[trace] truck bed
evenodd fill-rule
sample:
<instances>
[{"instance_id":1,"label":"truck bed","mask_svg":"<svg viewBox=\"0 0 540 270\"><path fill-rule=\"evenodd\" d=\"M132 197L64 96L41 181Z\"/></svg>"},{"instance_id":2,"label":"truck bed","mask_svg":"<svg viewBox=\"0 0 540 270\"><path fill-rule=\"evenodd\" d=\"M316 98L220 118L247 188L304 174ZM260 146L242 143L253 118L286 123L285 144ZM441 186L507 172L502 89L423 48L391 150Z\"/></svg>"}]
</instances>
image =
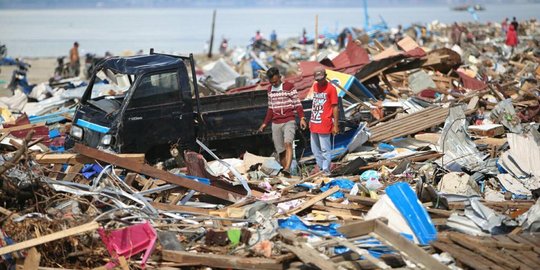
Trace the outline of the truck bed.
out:
<instances>
[{"instance_id":1,"label":"truck bed","mask_svg":"<svg viewBox=\"0 0 540 270\"><path fill-rule=\"evenodd\" d=\"M222 139L230 139L255 135L266 114L268 106L267 92L262 90L226 95L209 96L200 98L202 123L201 124L202 134L205 138L211 140ZM311 101L303 101L302 104L308 118L311 107ZM265 133L270 133L271 129L267 128Z\"/></svg>"}]
</instances>

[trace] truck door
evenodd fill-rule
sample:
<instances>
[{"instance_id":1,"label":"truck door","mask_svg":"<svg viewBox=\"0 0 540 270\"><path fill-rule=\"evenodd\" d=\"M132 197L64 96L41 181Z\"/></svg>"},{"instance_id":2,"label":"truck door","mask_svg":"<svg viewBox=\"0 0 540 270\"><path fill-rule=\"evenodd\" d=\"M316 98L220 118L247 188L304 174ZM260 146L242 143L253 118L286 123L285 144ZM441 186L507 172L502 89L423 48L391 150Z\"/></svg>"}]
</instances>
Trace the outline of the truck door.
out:
<instances>
[{"instance_id":1,"label":"truck door","mask_svg":"<svg viewBox=\"0 0 540 270\"><path fill-rule=\"evenodd\" d=\"M190 104L187 104L183 101L179 74L178 70L173 70L169 71L143 75L136 87L127 105L122 121L122 125L119 137L122 139L121 148L123 152L153 153L162 156L167 155L169 146L190 137L194 136L193 125L193 112Z\"/></svg>"}]
</instances>

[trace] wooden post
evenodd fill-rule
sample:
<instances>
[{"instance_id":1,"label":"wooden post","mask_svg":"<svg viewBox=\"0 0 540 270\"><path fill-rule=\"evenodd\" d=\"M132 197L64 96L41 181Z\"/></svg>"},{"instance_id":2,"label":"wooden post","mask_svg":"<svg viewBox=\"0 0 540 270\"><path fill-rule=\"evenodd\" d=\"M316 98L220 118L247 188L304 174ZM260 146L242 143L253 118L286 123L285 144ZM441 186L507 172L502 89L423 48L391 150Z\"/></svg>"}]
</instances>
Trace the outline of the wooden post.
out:
<instances>
[{"instance_id":1,"label":"wooden post","mask_svg":"<svg viewBox=\"0 0 540 270\"><path fill-rule=\"evenodd\" d=\"M216 10L214 10L213 13L212 23L211 32L210 42L209 45L208 58L212 58L212 53L214 38L215 24L216 14Z\"/></svg>"},{"instance_id":2,"label":"wooden post","mask_svg":"<svg viewBox=\"0 0 540 270\"><path fill-rule=\"evenodd\" d=\"M314 40L315 52L315 61L317 61L318 49L318 14L316 14L315 17L315 36Z\"/></svg>"}]
</instances>

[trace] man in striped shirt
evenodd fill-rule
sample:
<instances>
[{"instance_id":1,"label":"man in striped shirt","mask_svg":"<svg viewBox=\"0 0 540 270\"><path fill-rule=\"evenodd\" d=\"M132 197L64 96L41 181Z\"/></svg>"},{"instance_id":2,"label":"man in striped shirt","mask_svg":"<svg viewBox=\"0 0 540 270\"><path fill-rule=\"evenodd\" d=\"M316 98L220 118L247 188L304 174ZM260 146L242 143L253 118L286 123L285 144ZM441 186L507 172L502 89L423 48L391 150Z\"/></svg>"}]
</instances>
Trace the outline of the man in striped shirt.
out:
<instances>
[{"instance_id":1,"label":"man in striped shirt","mask_svg":"<svg viewBox=\"0 0 540 270\"><path fill-rule=\"evenodd\" d=\"M271 84L268 89L268 108L266 116L258 131L262 132L269 123L272 122L272 137L276 151L279 155L281 165L283 166L283 170L288 174L292 161L293 152L292 143L294 139L296 130L295 111L300 119L300 127L304 130L307 126L303 109L293 84L287 82L282 83L278 68L273 67L268 70L266 74Z\"/></svg>"}]
</instances>

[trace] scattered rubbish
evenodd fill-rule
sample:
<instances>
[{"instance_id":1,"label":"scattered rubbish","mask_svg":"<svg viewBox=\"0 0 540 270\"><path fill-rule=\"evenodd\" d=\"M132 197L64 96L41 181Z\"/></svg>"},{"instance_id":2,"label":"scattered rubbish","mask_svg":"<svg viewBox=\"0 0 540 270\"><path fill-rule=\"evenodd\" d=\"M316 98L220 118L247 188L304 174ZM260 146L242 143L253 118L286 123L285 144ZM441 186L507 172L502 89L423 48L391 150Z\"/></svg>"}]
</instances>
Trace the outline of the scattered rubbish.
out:
<instances>
[{"instance_id":1,"label":"scattered rubbish","mask_svg":"<svg viewBox=\"0 0 540 270\"><path fill-rule=\"evenodd\" d=\"M0 247L3 268L45 269L56 268L79 269L101 268L144 269L216 268L233 269L392 269L537 269L540 246L540 132L540 63L538 52L539 21L519 21L519 42L511 53L504 43L503 29L498 23L482 24L476 22L448 25L435 22L391 30L383 23L360 29L349 27L336 34L321 32L315 40L307 35L287 41L265 40L259 32L248 47L231 50L224 41L220 59L154 53L127 57L110 57L93 63L89 81L57 75L48 83L29 84L26 74L19 76L10 97L0 97L0 212L3 216ZM331 172L319 171L310 148L309 128L296 128L290 170L282 170L288 161L282 153L274 153L271 130L257 130L268 111L268 89L272 88L264 73L270 67L279 68L282 81L292 84L309 120L313 101L314 70L324 69L338 94L339 133L331 137Z\"/></svg>"}]
</instances>

